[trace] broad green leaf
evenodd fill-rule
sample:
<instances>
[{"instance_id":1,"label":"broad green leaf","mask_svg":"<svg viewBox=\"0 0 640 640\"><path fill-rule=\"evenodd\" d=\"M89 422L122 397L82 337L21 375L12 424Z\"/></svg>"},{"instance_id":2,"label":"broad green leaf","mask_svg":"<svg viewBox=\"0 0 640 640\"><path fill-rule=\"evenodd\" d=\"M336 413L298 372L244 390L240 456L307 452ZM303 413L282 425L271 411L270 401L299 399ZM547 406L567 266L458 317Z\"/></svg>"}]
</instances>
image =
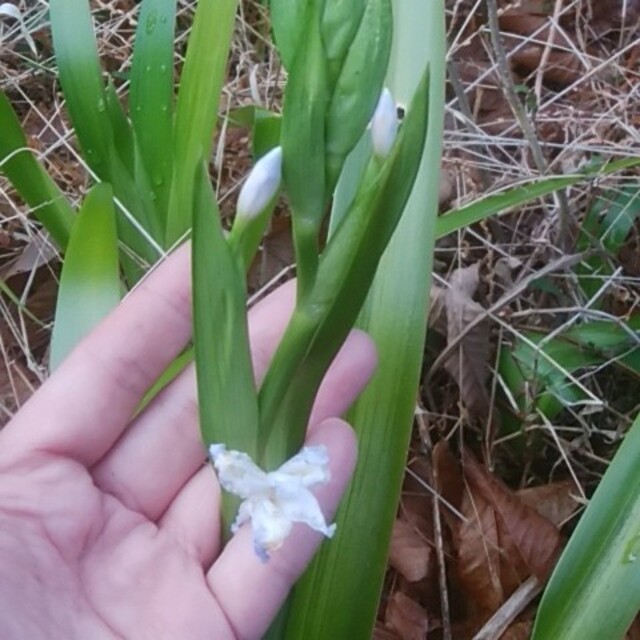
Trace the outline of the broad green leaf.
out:
<instances>
[{"instance_id":1,"label":"broad green leaf","mask_svg":"<svg viewBox=\"0 0 640 640\"><path fill-rule=\"evenodd\" d=\"M131 83L129 99L131 117L143 165L150 179L157 206L163 219L166 215L172 176L173 147L174 43L176 0L143 0L136 33L131 74Z\"/></svg>"},{"instance_id":2,"label":"broad green leaf","mask_svg":"<svg viewBox=\"0 0 640 640\"><path fill-rule=\"evenodd\" d=\"M537 409L551 420L564 408L585 399L588 395L571 380L569 375L580 369L601 363L603 356L564 339L555 339L542 346L537 345L546 337L542 334L528 332L525 336L529 342L517 340L512 348L501 350L499 369L501 375L521 410L529 413Z\"/></svg>"},{"instance_id":3,"label":"broad green leaf","mask_svg":"<svg viewBox=\"0 0 640 640\"><path fill-rule=\"evenodd\" d=\"M633 365L640 352L639 317L632 321L626 330L621 326L609 321L598 321L588 322L572 327L550 340L541 332L530 331L515 339L514 343L510 348L501 350L499 365L499 372L521 410L527 413L537 409L551 420L564 408L587 398L588 394L570 376L583 368L604 365L608 362L628 369L633 373Z\"/></svg>"},{"instance_id":4,"label":"broad green leaf","mask_svg":"<svg viewBox=\"0 0 640 640\"><path fill-rule=\"evenodd\" d=\"M0 129L0 172L4 173L61 250L65 251L74 218L73 210L60 190L36 159L32 150L30 150L18 119L6 95L0 91L0 121L3 125Z\"/></svg>"},{"instance_id":5,"label":"broad green leaf","mask_svg":"<svg viewBox=\"0 0 640 640\"><path fill-rule=\"evenodd\" d=\"M202 163L194 190L192 259L194 340L200 422L203 441L207 446L213 443L224 443L228 448L242 451L257 459L258 434L258 404L249 349L244 274L225 239L214 194L208 176L207 165ZM225 493L223 500L225 526L230 524L238 503Z\"/></svg>"},{"instance_id":6,"label":"broad green leaf","mask_svg":"<svg viewBox=\"0 0 640 640\"><path fill-rule=\"evenodd\" d=\"M324 214L326 201L325 158L325 112L329 95L322 39L319 31L321 6L319 0L310 1L305 13L303 34L292 65L284 97L281 142L283 153L283 186L290 203L293 226L293 235L297 268L299 295L302 296L312 283L317 267L320 228Z\"/></svg>"},{"instance_id":7,"label":"broad green leaf","mask_svg":"<svg viewBox=\"0 0 640 640\"><path fill-rule=\"evenodd\" d=\"M639 158L628 158L617 161L613 161L580 174L558 177L544 177L523 185L508 188L498 193L494 193L456 209L445 213L438 218L436 229L436 237L440 238L491 216L504 214L514 208L563 188L574 185L587 180L605 176L637 166L640 162Z\"/></svg>"},{"instance_id":8,"label":"broad green leaf","mask_svg":"<svg viewBox=\"0 0 640 640\"><path fill-rule=\"evenodd\" d=\"M214 129L216 124L219 99L224 79L234 22L237 0L199 0L191 32L181 79L176 108L174 136L175 153L166 232L166 245L171 246L191 228L191 213L193 201L193 187L202 158L209 158L212 149Z\"/></svg>"},{"instance_id":9,"label":"broad green leaf","mask_svg":"<svg viewBox=\"0 0 640 640\"><path fill-rule=\"evenodd\" d=\"M392 28L391 0L370 0L367 4L357 32L340 68L326 114L327 185L329 190L333 191L345 160L363 134L372 116L380 95L390 55Z\"/></svg>"},{"instance_id":10,"label":"broad green leaf","mask_svg":"<svg viewBox=\"0 0 640 640\"><path fill-rule=\"evenodd\" d=\"M281 131L282 119L280 115L264 110L257 110L255 116L252 129L252 154L255 162L257 160L279 144L281 135Z\"/></svg>"},{"instance_id":11,"label":"broad green leaf","mask_svg":"<svg viewBox=\"0 0 640 640\"><path fill-rule=\"evenodd\" d=\"M438 195L444 96L444 2L415 3L411 0L397 0L394 4L395 29L388 83L395 98L406 103L412 94L426 62L430 65L431 79L428 135L420 171L403 217L383 258L359 324L372 336L378 348L379 366L375 377L348 417L356 429L359 441L359 462L350 489L339 510L337 537L324 546L296 588L286 637L292 639L371 638L384 577L391 529L395 517L412 423L422 357Z\"/></svg>"},{"instance_id":12,"label":"broad green leaf","mask_svg":"<svg viewBox=\"0 0 640 640\"><path fill-rule=\"evenodd\" d=\"M87 0L52 0L50 7L51 23L56 59L67 108L87 164L102 180L111 184L116 196L154 242L160 239L159 219L153 203L152 194L147 184L139 180L135 182L116 146L112 118L120 123L118 137L122 136L122 120L117 114L117 107L113 105L114 95L108 96L104 88L89 4ZM118 228L120 239L144 262L152 265L158 257L158 253L145 237L123 216L118 216ZM133 261L127 259L122 263L129 280L133 282L140 276L144 269L136 267ZM120 150L125 156L133 147L120 140Z\"/></svg>"},{"instance_id":13,"label":"broad green leaf","mask_svg":"<svg viewBox=\"0 0 640 640\"><path fill-rule=\"evenodd\" d=\"M258 159L271 149L279 144L281 133L281 115L267 109L253 105L246 105L241 107L231 110L227 116L227 121L230 126L243 128L251 131L252 147L252 153L254 161Z\"/></svg>"},{"instance_id":14,"label":"broad green leaf","mask_svg":"<svg viewBox=\"0 0 640 640\"><path fill-rule=\"evenodd\" d=\"M533 633L533 640L561 639L566 640L621 640L640 609L640 572L637 567L640 560L640 475L637 470L640 457L640 416L630 429L589 503L569 541L549 581L538 610Z\"/></svg>"},{"instance_id":15,"label":"broad green leaf","mask_svg":"<svg viewBox=\"0 0 640 640\"><path fill-rule=\"evenodd\" d=\"M315 393L327 368L355 322L371 285L380 259L400 219L405 204L410 194L420 162L427 128L427 108L430 76L426 70L416 90L408 113L394 149L381 166L378 158L374 159L351 209L334 233L321 257L319 269L313 286L299 302L263 383L260 393L261 437L269 434L264 462L268 468L278 466L301 446Z\"/></svg>"},{"instance_id":16,"label":"broad green leaf","mask_svg":"<svg viewBox=\"0 0 640 640\"><path fill-rule=\"evenodd\" d=\"M272 27L279 54L285 68L289 70L293 63L302 30L304 18L306 12L307 0L270 0L269 5Z\"/></svg>"},{"instance_id":17,"label":"broad green leaf","mask_svg":"<svg viewBox=\"0 0 640 640\"><path fill-rule=\"evenodd\" d=\"M107 111L106 97L88 0L51 0L49 9L54 47L60 80L65 96L67 108L87 164L103 179L109 179L109 154L113 151L111 127Z\"/></svg>"},{"instance_id":18,"label":"broad green leaf","mask_svg":"<svg viewBox=\"0 0 640 640\"><path fill-rule=\"evenodd\" d=\"M129 175L135 176L136 152L136 144L131 125L125 113L113 83L109 81L105 90L107 113L113 133L113 142L121 162Z\"/></svg>"},{"instance_id":19,"label":"broad green leaf","mask_svg":"<svg viewBox=\"0 0 640 640\"><path fill-rule=\"evenodd\" d=\"M74 223L61 274L51 345L50 369L54 370L71 351L120 301L121 287L118 262L118 244L111 186L105 183L99 183L93 187L86 197Z\"/></svg>"},{"instance_id":20,"label":"broad green leaf","mask_svg":"<svg viewBox=\"0 0 640 640\"><path fill-rule=\"evenodd\" d=\"M593 247L597 251L589 255L576 268L580 285L589 301L599 291L616 268L615 260L640 212L640 191L638 183L635 179L613 189L608 190L598 197L588 212L578 238L578 250L585 251ZM590 308L602 308L602 299L591 302Z\"/></svg>"},{"instance_id":21,"label":"broad green leaf","mask_svg":"<svg viewBox=\"0 0 640 640\"><path fill-rule=\"evenodd\" d=\"M330 0L325 3L321 24L321 32L325 50L329 83L333 86L343 64L344 59L349 49L353 44L361 24L362 17L366 8L381 3L364 0ZM385 67L382 71L386 71L386 62ZM368 65L374 61L368 61Z\"/></svg>"}]
</instances>

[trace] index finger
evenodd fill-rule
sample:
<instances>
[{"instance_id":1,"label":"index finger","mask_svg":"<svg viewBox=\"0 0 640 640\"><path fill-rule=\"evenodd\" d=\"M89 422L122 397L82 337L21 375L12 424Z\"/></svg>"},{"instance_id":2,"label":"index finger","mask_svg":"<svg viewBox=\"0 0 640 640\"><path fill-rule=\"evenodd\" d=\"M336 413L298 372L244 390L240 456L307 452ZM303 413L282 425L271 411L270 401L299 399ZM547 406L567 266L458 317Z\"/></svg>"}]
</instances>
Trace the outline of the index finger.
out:
<instances>
[{"instance_id":1,"label":"index finger","mask_svg":"<svg viewBox=\"0 0 640 640\"><path fill-rule=\"evenodd\" d=\"M3 454L39 450L70 457L88 466L100 458L113 444L125 428L144 393L168 365L184 348L191 336L191 285L190 244L182 246L134 289L123 301L71 354L1 433Z\"/></svg>"}]
</instances>

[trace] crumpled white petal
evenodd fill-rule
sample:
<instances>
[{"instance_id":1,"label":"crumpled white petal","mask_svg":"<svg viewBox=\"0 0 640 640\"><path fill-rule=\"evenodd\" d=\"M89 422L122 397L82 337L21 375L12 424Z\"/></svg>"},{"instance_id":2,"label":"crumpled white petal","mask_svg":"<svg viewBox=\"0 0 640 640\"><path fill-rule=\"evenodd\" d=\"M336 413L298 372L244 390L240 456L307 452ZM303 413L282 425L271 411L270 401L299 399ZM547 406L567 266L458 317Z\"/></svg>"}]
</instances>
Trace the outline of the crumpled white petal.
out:
<instances>
[{"instance_id":1,"label":"crumpled white petal","mask_svg":"<svg viewBox=\"0 0 640 640\"><path fill-rule=\"evenodd\" d=\"M320 484L325 484L330 480L329 459L325 446L304 447L299 453L273 472L268 473L260 469L247 454L232 450L228 452L223 444L217 444L210 447L209 452L221 485L225 490L244 498L231 531L235 533L244 523L251 521L254 548L259 558L264 562L268 561L271 552L279 548L291 531L294 522L303 523L327 537L333 537L337 525L327 525L317 500L308 488Z\"/></svg>"}]
</instances>

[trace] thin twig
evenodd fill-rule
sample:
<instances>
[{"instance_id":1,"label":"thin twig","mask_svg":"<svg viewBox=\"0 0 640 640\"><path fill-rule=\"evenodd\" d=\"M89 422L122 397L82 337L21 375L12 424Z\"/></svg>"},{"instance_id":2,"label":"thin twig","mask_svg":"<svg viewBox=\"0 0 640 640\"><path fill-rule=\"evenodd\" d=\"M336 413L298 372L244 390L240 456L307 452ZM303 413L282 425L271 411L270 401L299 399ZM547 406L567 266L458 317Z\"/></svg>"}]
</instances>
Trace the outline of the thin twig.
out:
<instances>
[{"instance_id":1,"label":"thin twig","mask_svg":"<svg viewBox=\"0 0 640 640\"><path fill-rule=\"evenodd\" d=\"M526 580L496 612L485 624L481 630L473 637L473 640L494 640L501 637L513 621L530 603L538 594L542 590L542 586L534 575Z\"/></svg>"},{"instance_id":2,"label":"thin twig","mask_svg":"<svg viewBox=\"0 0 640 640\"><path fill-rule=\"evenodd\" d=\"M498 10L496 0L486 0L488 13L490 35L496 58L497 71L504 89L506 98L527 142L529 143L533 160L539 172L543 174L547 173L548 166L535 132L527 114L517 94L511 73L507 55L501 40L498 18ZM563 191L558 191L555 196L559 212L558 221L558 244L561 249L566 249L570 246L571 230L571 221L570 210L566 195Z\"/></svg>"}]
</instances>

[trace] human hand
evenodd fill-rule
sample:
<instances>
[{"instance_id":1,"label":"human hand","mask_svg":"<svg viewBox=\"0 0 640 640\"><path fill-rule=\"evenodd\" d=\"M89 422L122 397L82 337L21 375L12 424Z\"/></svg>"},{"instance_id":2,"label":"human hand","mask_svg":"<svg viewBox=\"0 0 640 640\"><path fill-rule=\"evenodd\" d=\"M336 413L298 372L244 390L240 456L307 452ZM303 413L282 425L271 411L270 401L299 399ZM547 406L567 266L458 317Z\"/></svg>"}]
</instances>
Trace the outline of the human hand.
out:
<instances>
[{"instance_id":1,"label":"human hand","mask_svg":"<svg viewBox=\"0 0 640 640\"><path fill-rule=\"evenodd\" d=\"M182 248L155 271L82 343L0 433L0 637L6 640L73 639L195 639L260 638L320 542L321 536L300 524L266 565L254 553L249 529L245 526L220 550L220 491L199 436L194 367L187 368L136 417L131 418L145 391L188 342L191 333L190 266L188 248ZM307 444L326 444L330 457L331 482L314 491L326 515L330 519L353 469L356 445L352 430L339 418L366 383L375 365L375 353L370 339L355 331L337 356L320 389L310 423ZM252 354L257 380L263 375L292 310L293 288L285 285L250 312Z\"/></svg>"}]
</instances>

